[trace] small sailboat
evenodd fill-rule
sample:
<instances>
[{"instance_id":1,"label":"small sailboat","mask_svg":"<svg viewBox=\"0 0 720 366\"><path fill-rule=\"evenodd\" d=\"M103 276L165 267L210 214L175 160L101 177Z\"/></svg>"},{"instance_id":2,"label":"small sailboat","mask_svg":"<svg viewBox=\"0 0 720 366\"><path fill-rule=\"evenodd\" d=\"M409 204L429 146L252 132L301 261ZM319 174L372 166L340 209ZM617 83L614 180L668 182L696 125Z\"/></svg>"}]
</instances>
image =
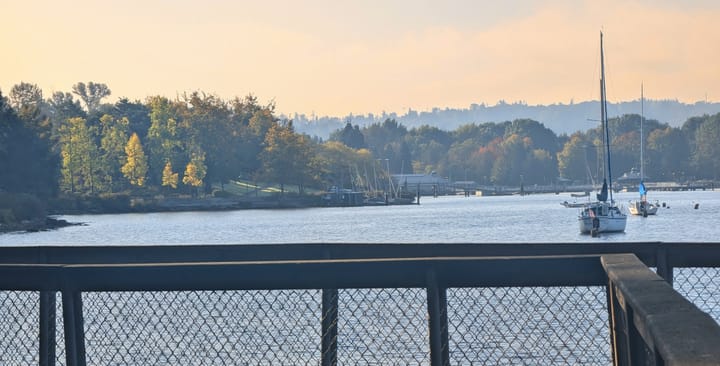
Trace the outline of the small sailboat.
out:
<instances>
[{"instance_id":1,"label":"small sailboat","mask_svg":"<svg viewBox=\"0 0 720 366\"><path fill-rule=\"evenodd\" d=\"M637 215L645 217L649 215L655 215L658 210L658 205L647 201L647 190L645 186L643 181L641 180L638 188L640 196L640 199L638 200L631 201L629 205L629 212L633 215Z\"/></svg>"},{"instance_id":2,"label":"small sailboat","mask_svg":"<svg viewBox=\"0 0 720 366\"><path fill-rule=\"evenodd\" d=\"M640 132L640 181L638 187L640 199L638 200L631 201L629 205L629 212L634 215L639 215L645 217L656 214L658 210L658 206L647 201L647 190L644 184L644 158L643 154L644 138L643 132L644 114L644 101L643 88L641 84L641 109Z\"/></svg>"},{"instance_id":3,"label":"small sailboat","mask_svg":"<svg viewBox=\"0 0 720 366\"><path fill-rule=\"evenodd\" d=\"M610 141L608 127L606 95L604 68L603 36L601 31L600 38L600 46L601 68L600 91L601 120L605 149L605 165L603 183L600 193L596 195L597 201L589 203L581 209L578 218L580 232L586 234L588 233L594 235L605 232L624 232L627 220L627 216L615 203L612 197L612 181L610 151Z\"/></svg>"}]
</instances>

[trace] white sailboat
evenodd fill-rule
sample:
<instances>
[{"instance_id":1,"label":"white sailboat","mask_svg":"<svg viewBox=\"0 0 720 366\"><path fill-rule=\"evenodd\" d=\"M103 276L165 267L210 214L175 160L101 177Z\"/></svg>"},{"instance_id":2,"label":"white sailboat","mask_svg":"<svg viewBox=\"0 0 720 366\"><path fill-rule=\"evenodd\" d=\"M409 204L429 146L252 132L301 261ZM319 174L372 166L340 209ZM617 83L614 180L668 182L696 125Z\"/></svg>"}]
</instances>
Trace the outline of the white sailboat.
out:
<instances>
[{"instance_id":1,"label":"white sailboat","mask_svg":"<svg viewBox=\"0 0 720 366\"><path fill-rule=\"evenodd\" d=\"M658 210L658 206L647 201L647 191L644 182L644 157L643 153L644 141L643 129L644 117L644 101L643 88L641 84L641 110L640 133L640 181L638 187L640 199L638 200L631 201L629 205L629 212L634 215L639 215L645 217L656 214Z\"/></svg>"},{"instance_id":2,"label":"white sailboat","mask_svg":"<svg viewBox=\"0 0 720 366\"><path fill-rule=\"evenodd\" d=\"M597 201L587 204L580 212L578 216L579 228L581 233L589 233L593 235L605 232L624 232L627 220L627 216L615 203L612 196L612 181L610 151L610 143L608 125L606 95L604 68L603 36L601 31L600 38L600 48L601 68L600 91L601 120L605 149L605 165L603 183L601 191L597 196Z\"/></svg>"}]
</instances>

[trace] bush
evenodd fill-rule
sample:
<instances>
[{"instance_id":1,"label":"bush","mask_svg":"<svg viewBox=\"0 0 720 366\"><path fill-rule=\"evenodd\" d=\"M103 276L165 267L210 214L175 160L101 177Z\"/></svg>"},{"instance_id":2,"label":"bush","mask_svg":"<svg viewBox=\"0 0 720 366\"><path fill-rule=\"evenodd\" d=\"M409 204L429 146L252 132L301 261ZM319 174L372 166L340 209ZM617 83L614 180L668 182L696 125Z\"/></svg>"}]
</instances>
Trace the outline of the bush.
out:
<instances>
[{"instance_id":1,"label":"bush","mask_svg":"<svg viewBox=\"0 0 720 366\"><path fill-rule=\"evenodd\" d=\"M102 212L127 212L130 208L130 195L126 193L108 193L104 194L100 194L95 200L95 205L100 208Z\"/></svg>"},{"instance_id":2,"label":"bush","mask_svg":"<svg viewBox=\"0 0 720 366\"><path fill-rule=\"evenodd\" d=\"M216 190L214 191L213 192L213 197L220 198L228 198L235 197L235 195L229 192L220 190Z\"/></svg>"},{"instance_id":3,"label":"bush","mask_svg":"<svg viewBox=\"0 0 720 366\"><path fill-rule=\"evenodd\" d=\"M28 221L44 220L47 214L44 204L35 196L28 194L20 194L0 193L0 211L2 211L2 220L8 223L10 223L4 220L14 220L15 222Z\"/></svg>"},{"instance_id":4,"label":"bush","mask_svg":"<svg viewBox=\"0 0 720 366\"><path fill-rule=\"evenodd\" d=\"M60 214L97 213L121 213L130 211L130 194L126 193L107 193L96 195L66 195L50 200L50 208L53 213Z\"/></svg>"}]
</instances>

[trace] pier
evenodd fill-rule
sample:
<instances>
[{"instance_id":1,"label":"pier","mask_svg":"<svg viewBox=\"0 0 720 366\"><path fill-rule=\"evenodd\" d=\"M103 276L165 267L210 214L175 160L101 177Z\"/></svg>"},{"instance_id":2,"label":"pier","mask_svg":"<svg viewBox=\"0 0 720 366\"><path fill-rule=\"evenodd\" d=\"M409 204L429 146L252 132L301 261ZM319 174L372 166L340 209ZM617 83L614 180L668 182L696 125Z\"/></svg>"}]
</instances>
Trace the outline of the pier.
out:
<instances>
[{"instance_id":1,"label":"pier","mask_svg":"<svg viewBox=\"0 0 720 366\"><path fill-rule=\"evenodd\" d=\"M586 192L596 192L600 190L600 186L594 186L589 184L583 185L556 184L542 185L511 186L489 185L483 185L472 182L456 182L450 185L456 194L474 195L483 196L514 195L536 194ZM713 181L697 181L684 183L674 182L645 182L646 189L649 191L668 191L672 192L687 191L697 191L714 190L720 187L720 183ZM637 191L637 182L633 185L623 184L614 184L614 191Z\"/></svg>"},{"instance_id":2,"label":"pier","mask_svg":"<svg viewBox=\"0 0 720 366\"><path fill-rule=\"evenodd\" d=\"M713 243L573 243L513 244L323 244L85 247L0 247L0 364L78 365L113 364L419 364L423 365L506 364L711 365L720 361L720 296L717 292L720 245Z\"/></svg>"}]
</instances>

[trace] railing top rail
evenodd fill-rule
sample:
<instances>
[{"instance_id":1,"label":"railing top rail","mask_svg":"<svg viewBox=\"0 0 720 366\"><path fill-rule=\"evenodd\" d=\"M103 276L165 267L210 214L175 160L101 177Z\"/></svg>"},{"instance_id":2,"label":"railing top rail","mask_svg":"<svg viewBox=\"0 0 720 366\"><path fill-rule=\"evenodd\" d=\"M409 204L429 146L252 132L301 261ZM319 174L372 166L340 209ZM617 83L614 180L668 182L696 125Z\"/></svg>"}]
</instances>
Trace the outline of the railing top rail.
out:
<instances>
[{"instance_id":1,"label":"railing top rail","mask_svg":"<svg viewBox=\"0 0 720 366\"><path fill-rule=\"evenodd\" d=\"M495 257L395 258L340 260L315 260L161 263L99 264L0 264L0 290L61 290L68 289L82 291L228 290L264 289L377 288L426 287L431 272L441 287L599 286L605 285L606 277L598 256L549 256L545 257Z\"/></svg>"},{"instance_id":2,"label":"railing top rail","mask_svg":"<svg viewBox=\"0 0 720 366\"><path fill-rule=\"evenodd\" d=\"M610 281L619 292L620 305L627 313L630 308L631 320L645 342L661 356L665 365L716 365L720 357L720 327L711 316L703 312L673 289L669 284L650 270L632 254L604 255L601 260Z\"/></svg>"},{"instance_id":3,"label":"railing top rail","mask_svg":"<svg viewBox=\"0 0 720 366\"><path fill-rule=\"evenodd\" d=\"M614 243L418 243L409 244L389 243L372 244L368 243L308 243L284 244L203 245L71 246L0 247L0 263L133 263L182 262L262 260L292 260L372 258L507 256L589 255L620 253L633 253L648 266L655 266L659 253L664 252L668 260L667 264L674 267L720 267L720 243L702 243L618 242Z\"/></svg>"}]
</instances>

